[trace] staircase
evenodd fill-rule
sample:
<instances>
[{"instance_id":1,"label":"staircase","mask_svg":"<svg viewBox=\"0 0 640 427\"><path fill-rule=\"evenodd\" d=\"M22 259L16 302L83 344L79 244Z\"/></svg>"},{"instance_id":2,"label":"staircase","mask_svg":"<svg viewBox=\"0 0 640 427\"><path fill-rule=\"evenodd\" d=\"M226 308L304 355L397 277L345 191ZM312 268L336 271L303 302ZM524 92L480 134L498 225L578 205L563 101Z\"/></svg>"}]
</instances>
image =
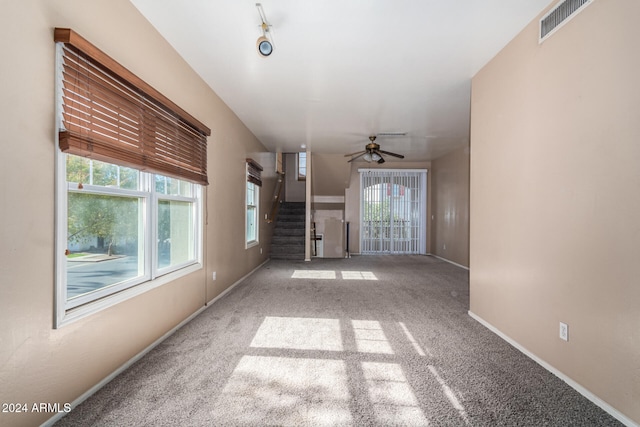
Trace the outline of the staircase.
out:
<instances>
[{"instance_id":1,"label":"staircase","mask_svg":"<svg viewBox=\"0 0 640 427\"><path fill-rule=\"evenodd\" d=\"M305 202L285 202L280 205L272 239L270 257L273 259L304 260L305 256Z\"/></svg>"}]
</instances>

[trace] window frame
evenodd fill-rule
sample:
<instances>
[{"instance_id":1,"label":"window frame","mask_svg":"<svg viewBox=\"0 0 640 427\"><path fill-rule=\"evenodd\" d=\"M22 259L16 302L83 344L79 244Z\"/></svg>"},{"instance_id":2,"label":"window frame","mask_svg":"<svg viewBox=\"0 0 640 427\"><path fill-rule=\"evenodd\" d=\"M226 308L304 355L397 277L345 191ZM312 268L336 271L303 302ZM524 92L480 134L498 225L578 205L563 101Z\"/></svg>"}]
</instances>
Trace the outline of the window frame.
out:
<instances>
[{"instance_id":1,"label":"window frame","mask_svg":"<svg viewBox=\"0 0 640 427\"><path fill-rule=\"evenodd\" d=\"M192 197L161 194L155 191L154 180L155 174L140 171L138 189L134 190L95 185L83 184L82 192L91 194L139 197L143 199L144 257L144 270L142 275L125 281L93 294L92 297L81 297L70 303L67 300L67 259L65 253L68 246L68 192L77 191L77 183L67 182L66 171L66 162L67 154L56 148L56 238L55 327L57 328L95 313L203 268L202 207L202 185L191 184ZM157 220L158 204L160 200L190 201L194 203L193 211L194 257L188 262L158 269L157 260Z\"/></svg>"},{"instance_id":2,"label":"window frame","mask_svg":"<svg viewBox=\"0 0 640 427\"><path fill-rule=\"evenodd\" d=\"M260 186L248 180L245 187L245 248L246 250L259 244L260 238L259 239L260 231L259 222L260 214L259 216L260 206ZM255 239L249 240L248 232L249 232L248 222L249 218L249 208L253 208L254 221L255 235ZM248 199L249 186L253 186L253 203L251 206Z\"/></svg>"},{"instance_id":3,"label":"window frame","mask_svg":"<svg viewBox=\"0 0 640 427\"><path fill-rule=\"evenodd\" d=\"M83 184L82 192L101 195L131 196L143 198L144 258L144 271L142 275L111 286L107 289L91 294L95 298L82 297L69 304L67 300L67 258L65 252L68 246L68 192L77 190L77 183L67 182L66 171L66 154L56 148L56 180L55 184L56 216L56 242L55 309L55 329L79 319L83 318L199 270L203 269L203 214L202 185L191 183L192 197L161 194L155 191L154 174L140 171L138 189L134 190L95 185ZM188 262L158 269L157 250L157 207L160 200L190 201L194 203L193 213L194 258Z\"/></svg>"},{"instance_id":4,"label":"window frame","mask_svg":"<svg viewBox=\"0 0 640 427\"><path fill-rule=\"evenodd\" d=\"M194 259L178 264L162 267L158 267L158 256L152 256L152 274L156 277L190 266L195 261L202 263L202 237L203 232L202 223L202 186L196 184L192 184L192 196L162 194L156 191L152 191L152 206L156 207L152 212L154 223L155 225L151 227L152 235L152 242L158 242L158 210L159 204L161 200L194 203L194 209L192 213L192 222L194 230ZM154 250L158 252L157 245Z\"/></svg>"},{"instance_id":5,"label":"window frame","mask_svg":"<svg viewBox=\"0 0 640 427\"><path fill-rule=\"evenodd\" d=\"M307 161L308 161L306 152L298 152L296 158L296 170L297 180L300 181L306 181L307 173ZM303 169L301 165L300 159L301 155L304 155L305 163L305 165ZM304 169L304 173L300 172Z\"/></svg>"}]
</instances>

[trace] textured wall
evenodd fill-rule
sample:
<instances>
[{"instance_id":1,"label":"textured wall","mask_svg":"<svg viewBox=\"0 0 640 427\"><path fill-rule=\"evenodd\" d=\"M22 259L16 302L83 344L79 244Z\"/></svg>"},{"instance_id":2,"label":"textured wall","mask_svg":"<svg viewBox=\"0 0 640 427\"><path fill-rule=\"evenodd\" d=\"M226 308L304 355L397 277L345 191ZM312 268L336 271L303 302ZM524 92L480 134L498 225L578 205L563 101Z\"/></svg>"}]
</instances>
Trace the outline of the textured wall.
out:
<instances>
[{"instance_id":1,"label":"textured wall","mask_svg":"<svg viewBox=\"0 0 640 427\"><path fill-rule=\"evenodd\" d=\"M473 78L471 116L471 196L470 271L471 311L631 419L640 424L640 278L640 119L640 52L638 48L640 4L637 0L596 0L542 44L538 44L536 19ZM558 339L559 321L569 324L569 342Z\"/></svg>"}]
</instances>

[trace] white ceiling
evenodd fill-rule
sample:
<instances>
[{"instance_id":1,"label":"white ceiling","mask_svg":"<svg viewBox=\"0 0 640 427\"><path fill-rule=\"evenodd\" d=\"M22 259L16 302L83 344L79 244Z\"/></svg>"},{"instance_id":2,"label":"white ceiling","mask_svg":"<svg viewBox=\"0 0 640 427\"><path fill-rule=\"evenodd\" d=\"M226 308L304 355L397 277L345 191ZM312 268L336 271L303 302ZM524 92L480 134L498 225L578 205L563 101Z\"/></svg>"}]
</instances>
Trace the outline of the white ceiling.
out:
<instances>
[{"instance_id":1,"label":"white ceiling","mask_svg":"<svg viewBox=\"0 0 640 427\"><path fill-rule=\"evenodd\" d=\"M345 154L363 149L368 135L384 132L408 132L406 137L379 137L381 149L407 155L407 160L430 160L469 142L470 78L548 4L550 0L264 0L261 4L270 25L275 48L271 57L261 57L256 51L256 40L262 34L256 0L130 0L236 114L265 146L272 151L297 152L303 143L313 152Z\"/></svg>"}]
</instances>

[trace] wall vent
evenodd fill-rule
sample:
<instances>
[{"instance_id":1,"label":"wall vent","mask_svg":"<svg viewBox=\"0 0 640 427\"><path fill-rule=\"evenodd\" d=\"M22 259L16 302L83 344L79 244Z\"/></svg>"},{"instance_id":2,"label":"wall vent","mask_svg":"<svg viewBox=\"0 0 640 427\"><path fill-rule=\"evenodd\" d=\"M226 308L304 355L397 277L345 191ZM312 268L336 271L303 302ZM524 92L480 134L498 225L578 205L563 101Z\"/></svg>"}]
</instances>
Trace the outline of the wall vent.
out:
<instances>
[{"instance_id":1,"label":"wall vent","mask_svg":"<svg viewBox=\"0 0 640 427\"><path fill-rule=\"evenodd\" d=\"M406 136L407 134L407 132L380 132L375 135L379 137L384 136Z\"/></svg>"},{"instance_id":2,"label":"wall vent","mask_svg":"<svg viewBox=\"0 0 640 427\"><path fill-rule=\"evenodd\" d=\"M552 9L540 19L540 34L539 41L540 43L549 37L563 25L567 23L572 18L594 1L592 0L562 0Z\"/></svg>"}]
</instances>

